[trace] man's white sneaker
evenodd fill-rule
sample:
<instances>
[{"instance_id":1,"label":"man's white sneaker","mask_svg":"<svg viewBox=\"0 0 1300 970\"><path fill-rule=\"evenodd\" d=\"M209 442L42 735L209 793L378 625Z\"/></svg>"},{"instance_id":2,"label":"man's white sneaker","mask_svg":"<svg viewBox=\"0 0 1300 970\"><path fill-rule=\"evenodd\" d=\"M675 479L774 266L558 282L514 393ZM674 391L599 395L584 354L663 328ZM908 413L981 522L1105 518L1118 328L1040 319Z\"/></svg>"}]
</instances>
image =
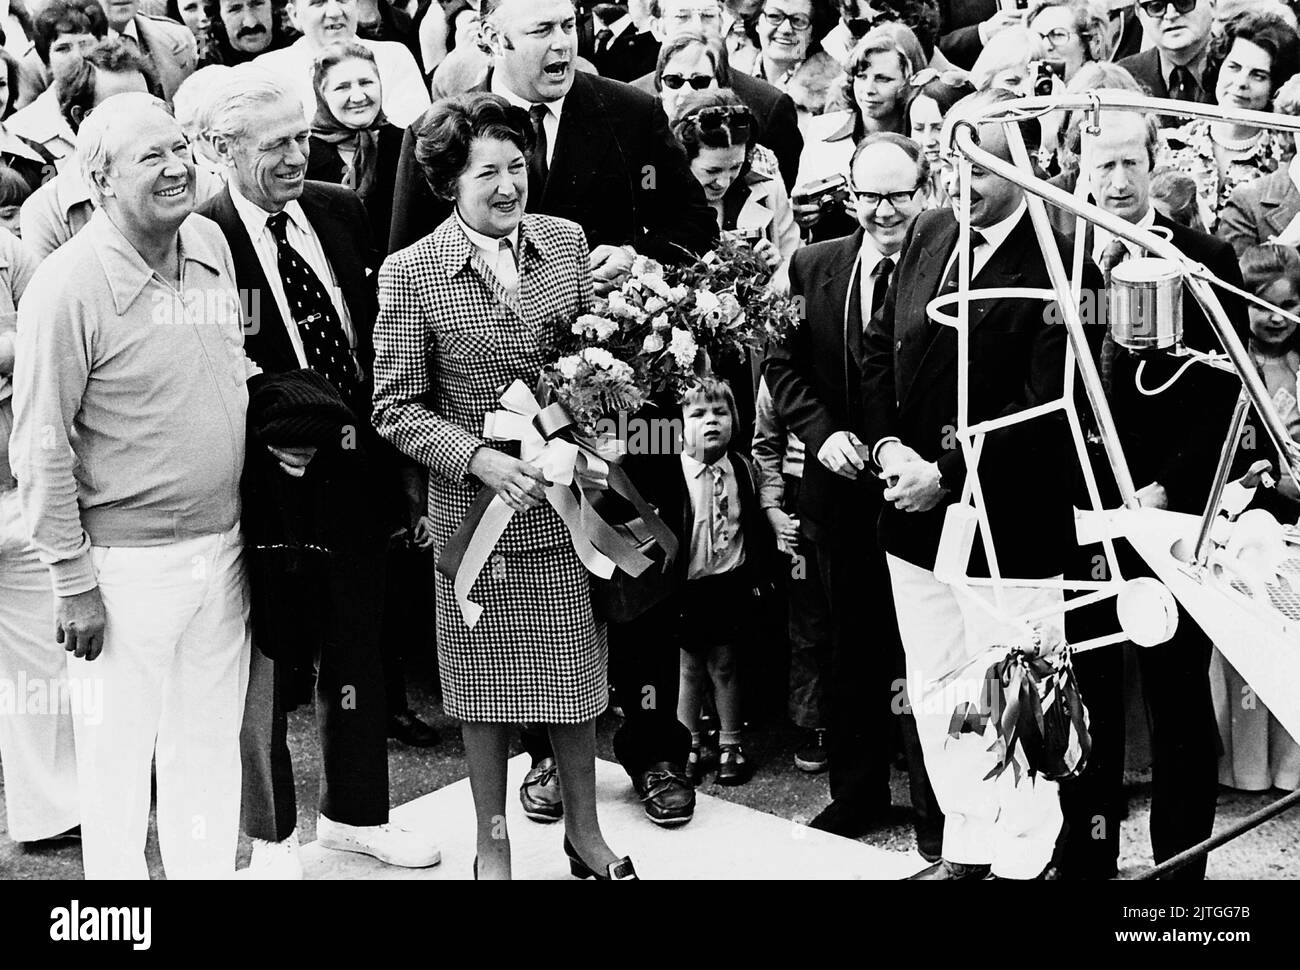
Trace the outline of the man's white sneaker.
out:
<instances>
[{"instance_id":1,"label":"man's white sneaker","mask_svg":"<svg viewBox=\"0 0 1300 970\"><path fill-rule=\"evenodd\" d=\"M257 839L252 840L252 854L248 870L250 877L267 880L303 880L303 871L299 851L299 840L296 829L282 842L273 842Z\"/></svg>"},{"instance_id":2,"label":"man's white sneaker","mask_svg":"<svg viewBox=\"0 0 1300 970\"><path fill-rule=\"evenodd\" d=\"M336 822L319 814L317 822L317 843L326 848L369 855L391 865L412 868L426 868L438 864L441 858L438 848L425 836L389 823L373 826L354 826Z\"/></svg>"}]
</instances>

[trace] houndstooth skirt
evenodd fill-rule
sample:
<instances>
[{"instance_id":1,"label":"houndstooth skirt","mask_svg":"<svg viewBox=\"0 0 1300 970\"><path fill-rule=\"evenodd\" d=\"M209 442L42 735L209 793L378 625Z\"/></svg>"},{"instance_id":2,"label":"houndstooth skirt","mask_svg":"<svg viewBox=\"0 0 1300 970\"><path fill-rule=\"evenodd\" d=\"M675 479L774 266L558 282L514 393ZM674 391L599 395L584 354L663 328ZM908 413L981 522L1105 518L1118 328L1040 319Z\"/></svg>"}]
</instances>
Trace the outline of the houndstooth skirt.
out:
<instances>
[{"instance_id":1,"label":"houndstooth skirt","mask_svg":"<svg viewBox=\"0 0 1300 970\"><path fill-rule=\"evenodd\" d=\"M546 549L493 554L470 591L470 599L483 606L483 613L472 631L463 621L451 581L439 573L436 577L437 650L445 713L465 721L506 722L580 723L602 714L608 703L606 630L593 614L588 574L570 545Z\"/></svg>"}]
</instances>

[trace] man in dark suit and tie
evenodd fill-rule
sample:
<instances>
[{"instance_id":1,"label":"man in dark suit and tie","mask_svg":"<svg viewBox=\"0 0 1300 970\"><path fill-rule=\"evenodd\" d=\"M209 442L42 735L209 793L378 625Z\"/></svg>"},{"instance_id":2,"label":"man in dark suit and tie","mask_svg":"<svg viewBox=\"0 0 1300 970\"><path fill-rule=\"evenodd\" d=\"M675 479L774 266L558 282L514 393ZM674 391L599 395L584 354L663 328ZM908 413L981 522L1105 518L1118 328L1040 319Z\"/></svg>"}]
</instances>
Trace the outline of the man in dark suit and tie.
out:
<instances>
[{"instance_id":1,"label":"man in dark suit and tie","mask_svg":"<svg viewBox=\"0 0 1300 970\"><path fill-rule=\"evenodd\" d=\"M791 97L769 83L733 69L730 73L732 90L750 108L757 124L757 141L775 153L787 190L793 189L804 143L798 124L797 110ZM664 42L680 32L699 32L722 45L723 6L720 0L651 0L650 5L656 36ZM655 64L649 71L631 83L641 90L657 96L653 77Z\"/></svg>"},{"instance_id":2,"label":"man in dark suit and tie","mask_svg":"<svg viewBox=\"0 0 1300 970\"><path fill-rule=\"evenodd\" d=\"M390 457L370 425L372 330L379 306L374 274L378 264L359 197L346 188L305 181L309 125L295 88L273 75L246 78L221 93L211 110L210 143L229 174L226 188L198 210L221 227L233 256L238 284L250 315L244 351L269 376L307 368L329 381L355 416L355 439L369 463L362 507L326 510L321 515L357 523L346 548L331 543L323 598L328 612L316 647L316 701L323 765L317 839L327 847L368 854L394 865L419 868L439 862L439 852L424 837L388 823L387 710L380 644L387 537L383 516ZM263 875L300 878L293 776L286 739L287 665L262 653L279 645L265 643L253 651L241 744L244 776L243 824L255 843L251 867ZM291 475L312 475L315 447L274 451Z\"/></svg>"},{"instance_id":3,"label":"man in dark suit and tie","mask_svg":"<svg viewBox=\"0 0 1300 970\"><path fill-rule=\"evenodd\" d=\"M1139 390L1138 364L1146 360L1140 383L1147 389L1163 386L1186 361L1169 355L1137 355L1106 340L1103 371L1112 412L1142 506L1200 515L1205 505L1240 385L1234 376L1194 365L1164 392L1152 396ZM1157 864L1209 837L1215 816L1219 742L1208 673L1213 644L1181 604L1176 632L1168 642L1136 651L1146 707L1152 722L1152 776L1151 840ZM1061 872L1071 878L1113 878L1117 870L1124 762L1123 654L1113 647L1080 653L1075 660L1081 690L1090 710L1093 747L1083 776L1061 784L1066 823ZM1103 112L1099 132L1083 131L1080 178L1088 180L1095 205L1135 225L1164 231L1176 248L1230 285L1244 287L1235 254L1227 242L1177 224L1154 210L1149 199L1149 180L1159 146L1156 119L1129 112ZM1118 631L1113 600L1068 613L1067 630L1073 643ZM1185 345L1205 353L1222 348L1191 290L1183 289L1183 335ZM1087 241L1089 253L1106 272L1134 255L1135 248L1098 227ZM1244 301L1220 290L1224 309L1244 340L1250 325ZM1123 541L1116 547L1124 577L1153 574ZM1204 878L1205 858L1179 871L1176 878ZM1079 568L1089 575L1099 548L1081 548ZM1101 455L1093 461L1103 488L1114 481Z\"/></svg>"},{"instance_id":4,"label":"man in dark suit and tie","mask_svg":"<svg viewBox=\"0 0 1300 970\"><path fill-rule=\"evenodd\" d=\"M630 82L646 73L654 70L660 46L659 42L650 31L646 0L632 0L632 5L625 3L603 3L594 5L590 18L583 18L580 36L579 53L593 63L601 76L624 82ZM633 10L633 5L643 10Z\"/></svg>"},{"instance_id":5,"label":"man in dark suit and tie","mask_svg":"<svg viewBox=\"0 0 1300 970\"><path fill-rule=\"evenodd\" d=\"M571 0L484 0L481 36L493 51L493 65L480 90L488 90L529 111L539 135L530 178L529 211L571 219L586 230L598 293L608 291L628 270L636 253L671 262L708 251L717 237L717 221L655 101L617 82L576 72L576 17ZM424 180L414 156L417 121L407 133L398 170L389 251L395 251L423 237L451 213L447 204L435 197Z\"/></svg>"},{"instance_id":6,"label":"man in dark suit and tie","mask_svg":"<svg viewBox=\"0 0 1300 970\"><path fill-rule=\"evenodd\" d=\"M944 816L942 859L918 879L1036 878L1048 868L1062 821L1056 783L1009 769L988 779L998 759L978 732L949 735L954 709L984 702L984 664L965 665L993 646L1023 638L946 582L935 571L942 566L974 575L990 575L979 536L969 562L936 563L948 507L960 502L968 468L957 438L958 342L955 328L932 321L925 307L938 294L957 291L959 224L950 208L922 213L906 239L883 306L873 314L864 340L862 440L886 484L878 534L886 555L908 671L908 698L914 711L928 774ZM979 463L980 483L1000 575L1010 580L1059 577L1074 544L1068 433L1064 421L1049 415L987 434ZM1062 397L1064 384L1066 332L1053 318L1056 308L1040 299L976 299L969 308L968 417L971 423L1007 416ZM1022 190L976 165L971 173L971 287L1051 287ZM1064 602L1059 591L1008 584L1001 600L1009 615L1050 614ZM944 137L975 111L1016 96L996 89L972 95L951 109ZM983 123L975 129L980 146L993 155L1011 160L1002 125ZM1036 125L1025 125L1029 150L1036 148ZM971 595L992 598L992 590L973 586ZM856 451L844 459L866 468ZM1089 263L1088 279L1099 284Z\"/></svg>"},{"instance_id":7,"label":"man in dark suit and tie","mask_svg":"<svg viewBox=\"0 0 1300 970\"><path fill-rule=\"evenodd\" d=\"M1139 18L1148 34L1154 38L1156 46L1119 60L1118 65L1128 70L1143 89L1152 97L1203 103L1215 103L1215 80L1218 64L1211 50L1212 29L1214 24L1215 0L1142 0L1136 4ZM1171 116L1162 123L1170 125L1182 125L1186 119Z\"/></svg>"},{"instance_id":8,"label":"man in dark suit and tie","mask_svg":"<svg viewBox=\"0 0 1300 970\"><path fill-rule=\"evenodd\" d=\"M856 234L798 250L789 267L790 295L805 302L804 322L784 345L773 349L764 363L764 373L779 420L804 442L806 453L798 513L803 538L799 545L809 575L819 578L829 605L831 620L831 665L828 673L830 790L833 802L812 821L812 827L855 838L885 820L890 805L891 703L903 665L886 565L874 532L881 505L881 486L856 464L856 428L862 427L861 364L863 328L882 303L904 238L922 208L918 189L928 181L928 165L917 144L892 132L869 135L856 150L851 166L860 229ZM903 716L902 733L911 776L918 842L921 853L937 860L942 845L942 820L926 777L913 717Z\"/></svg>"}]
</instances>

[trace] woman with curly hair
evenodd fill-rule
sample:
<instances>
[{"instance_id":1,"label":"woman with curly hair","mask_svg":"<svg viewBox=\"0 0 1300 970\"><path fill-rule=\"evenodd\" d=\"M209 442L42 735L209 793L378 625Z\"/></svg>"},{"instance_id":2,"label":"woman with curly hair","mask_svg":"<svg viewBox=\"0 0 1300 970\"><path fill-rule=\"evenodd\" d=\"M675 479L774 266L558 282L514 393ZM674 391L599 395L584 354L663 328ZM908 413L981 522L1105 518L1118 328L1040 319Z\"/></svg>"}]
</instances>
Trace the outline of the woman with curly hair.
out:
<instances>
[{"instance_id":1,"label":"woman with curly hair","mask_svg":"<svg viewBox=\"0 0 1300 970\"><path fill-rule=\"evenodd\" d=\"M1284 142L1267 130L1225 121L1196 120L1161 133L1168 150L1161 162L1188 172L1196 180L1203 224L1213 233L1221 211L1236 188L1278 169L1283 159ZM1284 17L1268 12L1245 13L1228 24L1218 46L1224 54L1216 83L1216 100L1219 105L1257 111L1269 111L1279 87L1300 69L1300 38Z\"/></svg>"}]
</instances>

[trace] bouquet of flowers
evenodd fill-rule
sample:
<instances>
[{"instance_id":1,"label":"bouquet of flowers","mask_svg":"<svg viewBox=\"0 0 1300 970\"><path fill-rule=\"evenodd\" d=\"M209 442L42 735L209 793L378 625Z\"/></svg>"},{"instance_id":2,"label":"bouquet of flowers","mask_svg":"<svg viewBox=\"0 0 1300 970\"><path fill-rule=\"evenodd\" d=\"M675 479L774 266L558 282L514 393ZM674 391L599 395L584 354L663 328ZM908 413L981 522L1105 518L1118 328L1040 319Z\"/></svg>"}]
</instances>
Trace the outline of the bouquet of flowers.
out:
<instances>
[{"instance_id":1,"label":"bouquet of flowers","mask_svg":"<svg viewBox=\"0 0 1300 970\"><path fill-rule=\"evenodd\" d=\"M638 256L627 280L576 320L558 348L564 355L544 369L541 382L567 407L581 429L590 435L597 421L618 411L633 411L653 400L678 400L689 387L713 371L714 365L739 364L750 349L761 352L770 342L784 340L801 318L796 303L769 288L772 272L747 242L724 237L715 250L692 263L672 267Z\"/></svg>"}]
</instances>

